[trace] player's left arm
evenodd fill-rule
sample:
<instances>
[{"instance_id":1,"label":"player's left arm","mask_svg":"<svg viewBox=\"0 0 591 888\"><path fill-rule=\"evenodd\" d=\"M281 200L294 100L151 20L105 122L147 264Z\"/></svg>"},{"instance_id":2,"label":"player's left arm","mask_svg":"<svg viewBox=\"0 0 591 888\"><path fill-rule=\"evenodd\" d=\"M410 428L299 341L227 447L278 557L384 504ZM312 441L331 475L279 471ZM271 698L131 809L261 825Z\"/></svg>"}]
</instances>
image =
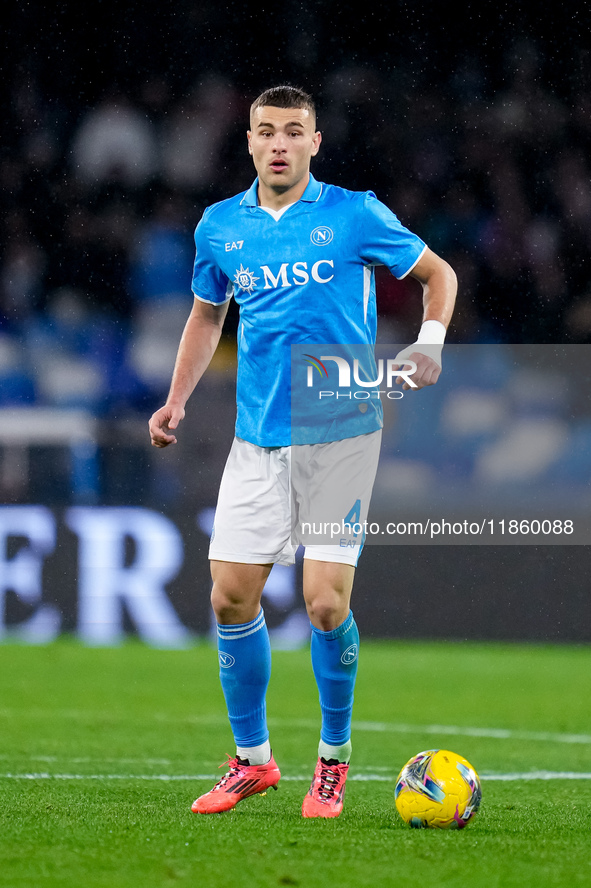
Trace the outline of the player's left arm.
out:
<instances>
[{"instance_id":1,"label":"player's left arm","mask_svg":"<svg viewBox=\"0 0 591 888\"><path fill-rule=\"evenodd\" d=\"M418 389L436 383L441 372L441 353L447 328L452 317L457 291L457 279L454 271L448 263L427 247L419 260L410 273L423 287L423 322L416 342L399 353L396 358L413 360L418 367L411 378ZM404 381L403 390L411 389L410 385ZM401 377L396 382L403 382Z\"/></svg>"}]
</instances>

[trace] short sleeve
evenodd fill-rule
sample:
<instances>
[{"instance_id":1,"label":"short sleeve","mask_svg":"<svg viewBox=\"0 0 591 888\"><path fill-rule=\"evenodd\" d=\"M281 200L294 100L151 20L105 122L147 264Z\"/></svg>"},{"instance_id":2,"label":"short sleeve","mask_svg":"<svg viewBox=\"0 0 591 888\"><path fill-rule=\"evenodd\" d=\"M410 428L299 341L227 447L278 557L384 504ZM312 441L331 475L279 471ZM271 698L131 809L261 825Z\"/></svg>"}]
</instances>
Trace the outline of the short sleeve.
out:
<instances>
[{"instance_id":1,"label":"short sleeve","mask_svg":"<svg viewBox=\"0 0 591 888\"><path fill-rule=\"evenodd\" d=\"M364 195L363 210L363 219L360 231L361 241L358 254L367 265L385 265L397 279L401 279L407 275L417 263L426 248L426 244L416 235L402 225L395 214L378 199L373 192L368 192Z\"/></svg>"},{"instance_id":2,"label":"short sleeve","mask_svg":"<svg viewBox=\"0 0 591 888\"><path fill-rule=\"evenodd\" d=\"M194 237L196 250L192 282L192 292L198 299L215 304L222 304L229 300L233 293L233 285L218 265L206 233L207 222L205 213L196 228Z\"/></svg>"}]
</instances>

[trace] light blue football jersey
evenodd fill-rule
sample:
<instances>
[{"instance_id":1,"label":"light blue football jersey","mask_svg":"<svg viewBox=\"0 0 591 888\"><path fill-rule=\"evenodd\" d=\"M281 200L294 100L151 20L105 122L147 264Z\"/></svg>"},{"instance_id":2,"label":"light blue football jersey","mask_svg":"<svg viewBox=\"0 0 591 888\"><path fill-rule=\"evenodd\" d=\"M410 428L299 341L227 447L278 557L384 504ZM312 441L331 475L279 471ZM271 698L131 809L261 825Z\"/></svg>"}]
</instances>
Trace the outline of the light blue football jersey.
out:
<instances>
[{"instance_id":1,"label":"light blue football jersey","mask_svg":"<svg viewBox=\"0 0 591 888\"><path fill-rule=\"evenodd\" d=\"M372 398L361 411L357 402L334 398L332 407L322 406L326 421L314 421L294 434L292 427L292 346L310 345L310 360L320 357L318 345L335 343L367 346L372 354L377 324L374 266L385 265L400 280L413 268L426 248L424 242L402 225L394 214L370 192L355 192L318 182L311 176L302 198L288 208L277 220L257 203L258 178L249 190L207 208L195 231L196 252L192 288L197 299L220 305L233 296L239 305L236 436L265 447L335 440L375 431L383 425L380 398ZM374 372L371 365L364 372Z\"/></svg>"}]
</instances>

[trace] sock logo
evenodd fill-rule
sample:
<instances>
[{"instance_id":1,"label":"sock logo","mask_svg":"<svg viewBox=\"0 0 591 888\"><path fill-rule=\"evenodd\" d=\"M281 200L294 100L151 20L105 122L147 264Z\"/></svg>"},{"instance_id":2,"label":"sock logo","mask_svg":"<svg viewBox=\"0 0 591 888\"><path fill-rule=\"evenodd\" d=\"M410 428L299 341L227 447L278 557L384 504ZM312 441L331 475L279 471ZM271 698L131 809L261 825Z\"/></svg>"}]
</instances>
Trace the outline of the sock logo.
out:
<instances>
[{"instance_id":1,"label":"sock logo","mask_svg":"<svg viewBox=\"0 0 591 888\"><path fill-rule=\"evenodd\" d=\"M358 646L355 642L347 648L343 653L341 657L341 662L345 665L349 665L353 663L357 659L358 655Z\"/></svg>"},{"instance_id":2,"label":"sock logo","mask_svg":"<svg viewBox=\"0 0 591 888\"><path fill-rule=\"evenodd\" d=\"M234 657L222 651L219 651L218 655L220 666L223 668L229 668L234 665L235 661Z\"/></svg>"}]
</instances>

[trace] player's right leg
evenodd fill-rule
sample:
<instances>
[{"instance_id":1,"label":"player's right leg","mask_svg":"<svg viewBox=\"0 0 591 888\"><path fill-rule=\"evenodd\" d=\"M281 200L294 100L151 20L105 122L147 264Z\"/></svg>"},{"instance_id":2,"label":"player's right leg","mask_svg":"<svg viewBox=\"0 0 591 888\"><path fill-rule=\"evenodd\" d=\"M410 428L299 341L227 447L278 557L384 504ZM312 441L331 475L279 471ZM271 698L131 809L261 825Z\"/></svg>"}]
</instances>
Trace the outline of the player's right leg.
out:
<instances>
[{"instance_id":1,"label":"player's right leg","mask_svg":"<svg viewBox=\"0 0 591 888\"><path fill-rule=\"evenodd\" d=\"M263 612L260 606L261 594L272 565L243 564L212 561L211 565L213 582L212 603L217 622L218 652L221 682L237 752L234 758L228 757L228 771L209 792L198 798L191 807L195 813L217 813L231 809L241 800L276 786L280 778L280 772L272 756L266 720L266 693L271 671L271 658L269 638Z\"/></svg>"},{"instance_id":2,"label":"player's right leg","mask_svg":"<svg viewBox=\"0 0 591 888\"><path fill-rule=\"evenodd\" d=\"M221 484L210 550L213 583L212 604L217 622L218 650L221 682L236 746L236 757L229 759L229 770L210 792L196 800L191 810L201 813L228 810L241 800L277 784L281 775L272 757L266 721L266 696L271 664L269 636L260 604L263 588L273 563L293 561L293 548L290 543L291 520L289 502L289 464L286 448L264 449L235 438Z\"/></svg>"},{"instance_id":3,"label":"player's right leg","mask_svg":"<svg viewBox=\"0 0 591 888\"><path fill-rule=\"evenodd\" d=\"M270 759L265 765L251 765L238 757L232 758L228 755L227 765L229 769L210 791L196 799L190 809L195 813L207 814L214 813L221 813L232 809L239 802L253 795L258 794L264 795L269 788L276 789L281 775L272 755Z\"/></svg>"}]
</instances>

